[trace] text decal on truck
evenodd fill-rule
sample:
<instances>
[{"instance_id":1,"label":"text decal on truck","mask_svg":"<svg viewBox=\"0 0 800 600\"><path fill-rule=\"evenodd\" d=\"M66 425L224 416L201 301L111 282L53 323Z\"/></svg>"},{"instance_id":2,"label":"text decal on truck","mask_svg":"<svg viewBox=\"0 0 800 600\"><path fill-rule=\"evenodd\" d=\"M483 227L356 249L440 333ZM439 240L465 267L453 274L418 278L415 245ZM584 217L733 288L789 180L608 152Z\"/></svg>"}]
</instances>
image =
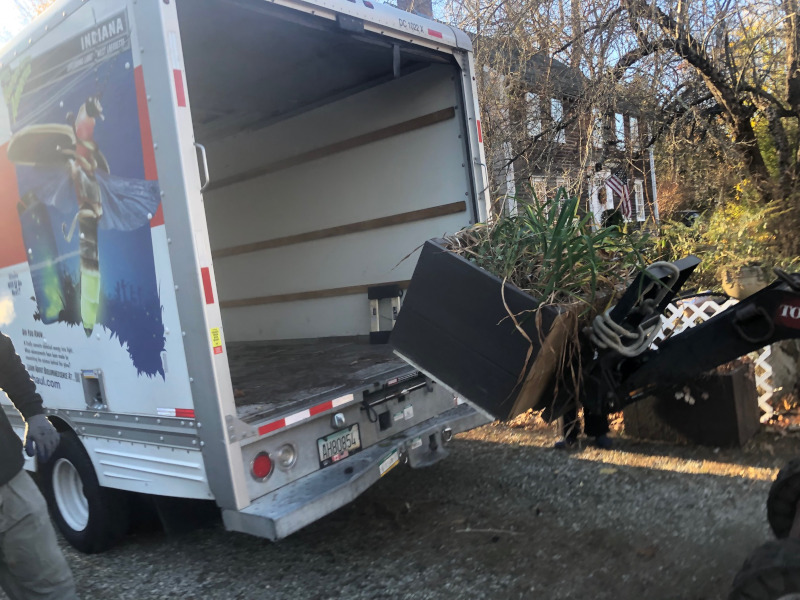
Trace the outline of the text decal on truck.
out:
<instances>
[{"instance_id":1,"label":"text decal on truck","mask_svg":"<svg viewBox=\"0 0 800 600\"><path fill-rule=\"evenodd\" d=\"M425 33L425 29L423 26L413 22L411 22L401 18L399 21L399 26L404 29L406 29L416 33L423 34Z\"/></svg>"},{"instance_id":2,"label":"text decal on truck","mask_svg":"<svg viewBox=\"0 0 800 600\"><path fill-rule=\"evenodd\" d=\"M100 25L86 33L80 38L81 50L87 50L116 37L125 34L127 29L121 16L117 16Z\"/></svg>"}]
</instances>

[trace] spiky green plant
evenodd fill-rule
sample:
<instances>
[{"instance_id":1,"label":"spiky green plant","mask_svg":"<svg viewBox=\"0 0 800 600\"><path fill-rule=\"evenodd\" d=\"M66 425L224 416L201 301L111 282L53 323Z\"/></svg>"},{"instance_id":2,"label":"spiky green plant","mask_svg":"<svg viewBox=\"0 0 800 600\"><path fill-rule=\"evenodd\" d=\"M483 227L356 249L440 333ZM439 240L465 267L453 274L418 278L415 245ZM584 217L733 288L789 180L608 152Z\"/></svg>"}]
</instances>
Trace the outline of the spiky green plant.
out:
<instances>
[{"instance_id":1,"label":"spiky green plant","mask_svg":"<svg viewBox=\"0 0 800 600\"><path fill-rule=\"evenodd\" d=\"M447 238L450 249L504 280L512 283L544 304L576 304L584 322L613 301L643 265L643 254L649 240L628 234L616 226L594 228L591 214L582 214L579 210L579 200L561 189L551 201L520 203L517 215L500 217L492 223L475 225Z\"/></svg>"}]
</instances>

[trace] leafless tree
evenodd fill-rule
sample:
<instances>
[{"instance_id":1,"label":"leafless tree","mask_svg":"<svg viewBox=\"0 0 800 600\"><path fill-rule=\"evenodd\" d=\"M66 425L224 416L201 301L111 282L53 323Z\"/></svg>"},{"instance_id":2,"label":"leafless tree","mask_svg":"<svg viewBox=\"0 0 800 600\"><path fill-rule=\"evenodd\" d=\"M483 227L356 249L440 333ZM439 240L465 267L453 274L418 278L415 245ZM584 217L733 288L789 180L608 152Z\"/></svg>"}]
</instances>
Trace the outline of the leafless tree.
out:
<instances>
[{"instance_id":1,"label":"leafless tree","mask_svg":"<svg viewBox=\"0 0 800 600\"><path fill-rule=\"evenodd\" d=\"M797 24L797 0L769 0L757 3L728 0L695 3L679 0L676 4L663 6L647 0L623 0L632 32L636 34L640 49L650 47L680 59L684 73L678 75L684 88L693 92L691 100L684 99L682 106L669 107L671 113L684 112L691 106L707 106L697 116L708 121L719 119L755 188L760 199L765 202L792 197L796 194L800 176L799 149L795 133L800 123L800 33ZM772 172L767 163L767 156L774 152L777 160Z\"/></svg>"},{"instance_id":2,"label":"leafless tree","mask_svg":"<svg viewBox=\"0 0 800 600\"><path fill-rule=\"evenodd\" d=\"M559 128L578 127L582 132L577 164L589 166L594 154L588 151L595 122L589 115L619 98L635 106L642 116L642 130L648 134L644 145L656 144L660 167L671 184L692 202L724 202L733 186L749 188L760 202L783 207L782 225L796 224L800 195L800 26L798 22L798 0L555 0L443 0L442 11L450 21L474 34L476 63L489 69L492 76L484 77L481 93L490 154L515 164L520 175L534 162L539 169L552 155L552 141ZM530 75L527 71L532 57L554 58L582 75L581 85L562 121L531 131L527 127L524 94ZM542 68L541 59L537 66L543 88L558 86L553 72Z\"/></svg>"},{"instance_id":3,"label":"leafless tree","mask_svg":"<svg viewBox=\"0 0 800 600\"><path fill-rule=\"evenodd\" d=\"M504 170L513 165L517 193L535 175L544 175L551 182L568 182L572 192L583 191L597 161L603 158L603 148L614 136L613 126L602 118L603 113L615 112L620 89L629 86L632 67L615 69L617 60L628 53L630 42L625 36L626 23L623 9L598 0L559 0L553 3L536 0L486 0L479 2L448 0L442 9L452 23L473 34L476 64L483 72L480 89L488 156L493 157L495 181L502 183Z\"/></svg>"}]
</instances>

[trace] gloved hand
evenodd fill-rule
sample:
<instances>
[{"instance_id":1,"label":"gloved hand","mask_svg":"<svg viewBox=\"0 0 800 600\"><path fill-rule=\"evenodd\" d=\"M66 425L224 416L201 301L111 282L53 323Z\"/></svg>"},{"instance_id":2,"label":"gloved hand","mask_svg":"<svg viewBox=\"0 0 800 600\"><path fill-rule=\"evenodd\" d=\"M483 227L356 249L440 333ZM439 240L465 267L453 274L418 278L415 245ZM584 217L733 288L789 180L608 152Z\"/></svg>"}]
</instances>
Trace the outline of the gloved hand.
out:
<instances>
[{"instance_id":1,"label":"gloved hand","mask_svg":"<svg viewBox=\"0 0 800 600\"><path fill-rule=\"evenodd\" d=\"M25 440L25 450L28 456L34 456L34 450L40 462L46 462L50 456L60 443L60 435L43 413L30 417L27 421Z\"/></svg>"}]
</instances>

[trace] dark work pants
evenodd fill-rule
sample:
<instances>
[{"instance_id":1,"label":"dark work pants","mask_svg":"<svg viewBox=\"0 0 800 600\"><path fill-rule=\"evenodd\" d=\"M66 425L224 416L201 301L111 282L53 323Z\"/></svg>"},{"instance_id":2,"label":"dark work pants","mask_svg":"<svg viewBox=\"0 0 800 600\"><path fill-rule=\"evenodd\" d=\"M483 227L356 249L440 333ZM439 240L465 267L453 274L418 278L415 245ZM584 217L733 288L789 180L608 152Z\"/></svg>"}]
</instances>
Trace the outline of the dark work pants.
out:
<instances>
[{"instance_id":1,"label":"dark work pants","mask_svg":"<svg viewBox=\"0 0 800 600\"><path fill-rule=\"evenodd\" d=\"M578 407L569 409L560 420L561 433L564 438L577 439L581 432L581 425L578 413ZM608 418L604 415L599 415L584 413L584 431L588 437L597 437L605 435L609 432Z\"/></svg>"}]
</instances>

